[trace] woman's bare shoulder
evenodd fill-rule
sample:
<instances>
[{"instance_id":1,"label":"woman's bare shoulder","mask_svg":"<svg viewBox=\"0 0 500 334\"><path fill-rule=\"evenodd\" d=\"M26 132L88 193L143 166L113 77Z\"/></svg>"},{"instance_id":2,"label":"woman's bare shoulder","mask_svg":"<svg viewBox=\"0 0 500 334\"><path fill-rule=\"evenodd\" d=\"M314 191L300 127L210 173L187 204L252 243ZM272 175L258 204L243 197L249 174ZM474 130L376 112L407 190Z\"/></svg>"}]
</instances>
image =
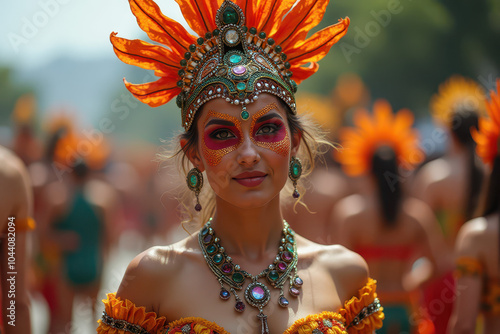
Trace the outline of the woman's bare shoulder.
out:
<instances>
[{"instance_id":1,"label":"woman's bare shoulder","mask_svg":"<svg viewBox=\"0 0 500 334\"><path fill-rule=\"evenodd\" d=\"M162 287L167 286L170 279L175 275L182 271L182 267L188 264L192 258L193 253L197 253L200 251L194 247L195 235L192 235L176 243L165 246L156 246L150 248L136 256L129 264L123 277L117 293L118 298L131 300L135 305L146 307L146 311L155 311L157 306L160 301L155 299L161 295Z\"/></svg>"},{"instance_id":2,"label":"woman's bare shoulder","mask_svg":"<svg viewBox=\"0 0 500 334\"><path fill-rule=\"evenodd\" d=\"M320 245L307 240L302 243L316 259L321 267L327 269L331 275L337 287L341 300L346 300L357 294L357 292L368 282L369 271L366 261L358 254L341 245Z\"/></svg>"}]
</instances>

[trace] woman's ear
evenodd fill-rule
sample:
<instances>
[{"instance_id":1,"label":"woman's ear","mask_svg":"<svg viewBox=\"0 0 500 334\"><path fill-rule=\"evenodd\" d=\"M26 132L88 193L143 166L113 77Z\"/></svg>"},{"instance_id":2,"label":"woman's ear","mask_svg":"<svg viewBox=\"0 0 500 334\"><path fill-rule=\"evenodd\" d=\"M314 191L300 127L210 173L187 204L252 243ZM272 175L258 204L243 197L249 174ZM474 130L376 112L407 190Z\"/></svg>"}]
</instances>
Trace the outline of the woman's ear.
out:
<instances>
[{"instance_id":1,"label":"woman's ear","mask_svg":"<svg viewBox=\"0 0 500 334\"><path fill-rule=\"evenodd\" d=\"M187 142L188 144L188 140L184 138L182 138L181 140L180 138L180 143L181 147L185 154L192 164L202 172L204 171L204 165L202 160L197 149L194 145L190 147L188 147Z\"/></svg>"},{"instance_id":2,"label":"woman's ear","mask_svg":"<svg viewBox=\"0 0 500 334\"><path fill-rule=\"evenodd\" d=\"M292 133L291 142L291 154L292 156L296 156L298 152L302 138L302 131L298 131L293 134Z\"/></svg>"}]
</instances>

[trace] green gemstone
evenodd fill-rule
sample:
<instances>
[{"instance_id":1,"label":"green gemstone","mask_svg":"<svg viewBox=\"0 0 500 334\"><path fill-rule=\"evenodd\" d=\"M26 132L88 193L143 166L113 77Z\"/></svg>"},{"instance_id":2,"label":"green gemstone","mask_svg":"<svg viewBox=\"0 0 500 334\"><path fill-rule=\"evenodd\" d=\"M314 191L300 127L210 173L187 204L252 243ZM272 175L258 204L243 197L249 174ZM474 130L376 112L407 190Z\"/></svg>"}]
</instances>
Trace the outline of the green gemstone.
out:
<instances>
[{"instance_id":1,"label":"green gemstone","mask_svg":"<svg viewBox=\"0 0 500 334\"><path fill-rule=\"evenodd\" d=\"M202 236L203 236L207 235L209 231L208 227L205 226L202 230L201 232Z\"/></svg>"},{"instance_id":2,"label":"green gemstone","mask_svg":"<svg viewBox=\"0 0 500 334\"><path fill-rule=\"evenodd\" d=\"M294 80L290 80L292 85L293 92L296 93L298 89L298 85L297 84Z\"/></svg>"},{"instance_id":3,"label":"green gemstone","mask_svg":"<svg viewBox=\"0 0 500 334\"><path fill-rule=\"evenodd\" d=\"M249 113L245 110L241 112L241 117L244 121L245 120L249 118Z\"/></svg>"},{"instance_id":4,"label":"green gemstone","mask_svg":"<svg viewBox=\"0 0 500 334\"><path fill-rule=\"evenodd\" d=\"M250 34L255 35L257 33L257 29L254 27L253 27L249 29Z\"/></svg>"},{"instance_id":5,"label":"green gemstone","mask_svg":"<svg viewBox=\"0 0 500 334\"><path fill-rule=\"evenodd\" d=\"M207 249L206 249L209 254L213 254L217 249L215 245L212 244L208 246Z\"/></svg>"},{"instance_id":6,"label":"green gemstone","mask_svg":"<svg viewBox=\"0 0 500 334\"><path fill-rule=\"evenodd\" d=\"M275 43L274 39L270 38L268 38L267 43L269 45L273 45Z\"/></svg>"},{"instance_id":7,"label":"green gemstone","mask_svg":"<svg viewBox=\"0 0 500 334\"><path fill-rule=\"evenodd\" d=\"M184 55L184 57L187 61L188 60L191 58L191 53L190 52L186 52Z\"/></svg>"},{"instance_id":8,"label":"green gemstone","mask_svg":"<svg viewBox=\"0 0 500 334\"><path fill-rule=\"evenodd\" d=\"M290 252L293 252L293 245L289 243L287 243L286 246L286 250Z\"/></svg>"},{"instance_id":9,"label":"green gemstone","mask_svg":"<svg viewBox=\"0 0 500 334\"><path fill-rule=\"evenodd\" d=\"M232 280L237 283L240 283L244 281L244 276L239 272L235 272L232 276Z\"/></svg>"},{"instance_id":10,"label":"green gemstone","mask_svg":"<svg viewBox=\"0 0 500 334\"><path fill-rule=\"evenodd\" d=\"M180 65L183 67L187 66L187 61L184 59L183 58L180 62Z\"/></svg>"},{"instance_id":11,"label":"green gemstone","mask_svg":"<svg viewBox=\"0 0 500 334\"><path fill-rule=\"evenodd\" d=\"M240 99L244 99L245 97L245 93L244 92L240 92L238 95Z\"/></svg>"},{"instance_id":12,"label":"green gemstone","mask_svg":"<svg viewBox=\"0 0 500 334\"><path fill-rule=\"evenodd\" d=\"M259 38L264 39L266 38L266 33L264 32L260 32L259 34Z\"/></svg>"},{"instance_id":13,"label":"green gemstone","mask_svg":"<svg viewBox=\"0 0 500 334\"><path fill-rule=\"evenodd\" d=\"M217 37L219 35L220 31L217 29L216 29L212 32L213 36Z\"/></svg>"},{"instance_id":14,"label":"green gemstone","mask_svg":"<svg viewBox=\"0 0 500 334\"><path fill-rule=\"evenodd\" d=\"M289 62L285 62L285 64L284 65L286 69L290 69L291 65Z\"/></svg>"},{"instance_id":15,"label":"green gemstone","mask_svg":"<svg viewBox=\"0 0 500 334\"><path fill-rule=\"evenodd\" d=\"M215 255L214 255L212 259L213 259L213 260L216 264L220 264L221 263L223 259L223 255L219 253Z\"/></svg>"},{"instance_id":16,"label":"green gemstone","mask_svg":"<svg viewBox=\"0 0 500 334\"><path fill-rule=\"evenodd\" d=\"M242 61L242 56L237 54L232 54L234 55L231 55L229 59L231 63L236 64Z\"/></svg>"},{"instance_id":17,"label":"green gemstone","mask_svg":"<svg viewBox=\"0 0 500 334\"><path fill-rule=\"evenodd\" d=\"M211 38L212 36L213 35L209 32L206 32L208 33L205 33L205 39L207 39L207 40Z\"/></svg>"},{"instance_id":18,"label":"green gemstone","mask_svg":"<svg viewBox=\"0 0 500 334\"><path fill-rule=\"evenodd\" d=\"M298 164L294 164L292 168L292 172L295 177L299 176L300 174L300 168Z\"/></svg>"},{"instance_id":19,"label":"green gemstone","mask_svg":"<svg viewBox=\"0 0 500 334\"><path fill-rule=\"evenodd\" d=\"M196 175L191 175L190 179L190 183L192 187L195 187L197 184L198 183L198 179Z\"/></svg>"},{"instance_id":20,"label":"green gemstone","mask_svg":"<svg viewBox=\"0 0 500 334\"><path fill-rule=\"evenodd\" d=\"M277 53L281 53L282 49L282 47L278 45L278 46L275 47L275 52Z\"/></svg>"},{"instance_id":21,"label":"green gemstone","mask_svg":"<svg viewBox=\"0 0 500 334\"><path fill-rule=\"evenodd\" d=\"M271 281L275 281L279 278L279 274L278 271L274 270L273 270L269 272L268 277Z\"/></svg>"},{"instance_id":22,"label":"green gemstone","mask_svg":"<svg viewBox=\"0 0 500 334\"><path fill-rule=\"evenodd\" d=\"M237 13L233 8L229 7L224 11L223 16L223 22L226 24L235 24L238 22L239 18Z\"/></svg>"},{"instance_id":23,"label":"green gemstone","mask_svg":"<svg viewBox=\"0 0 500 334\"><path fill-rule=\"evenodd\" d=\"M237 85L237 89L241 91L245 90L246 88L246 84L243 82L239 82Z\"/></svg>"},{"instance_id":24,"label":"green gemstone","mask_svg":"<svg viewBox=\"0 0 500 334\"><path fill-rule=\"evenodd\" d=\"M189 47L190 52L195 52L196 50L196 45L195 44L191 44Z\"/></svg>"},{"instance_id":25,"label":"green gemstone","mask_svg":"<svg viewBox=\"0 0 500 334\"><path fill-rule=\"evenodd\" d=\"M201 37L200 36L197 40L197 44L199 45L203 45L204 41L205 40Z\"/></svg>"},{"instance_id":26,"label":"green gemstone","mask_svg":"<svg viewBox=\"0 0 500 334\"><path fill-rule=\"evenodd\" d=\"M287 238L290 243L293 243L294 241L294 240L293 236L289 235Z\"/></svg>"}]
</instances>

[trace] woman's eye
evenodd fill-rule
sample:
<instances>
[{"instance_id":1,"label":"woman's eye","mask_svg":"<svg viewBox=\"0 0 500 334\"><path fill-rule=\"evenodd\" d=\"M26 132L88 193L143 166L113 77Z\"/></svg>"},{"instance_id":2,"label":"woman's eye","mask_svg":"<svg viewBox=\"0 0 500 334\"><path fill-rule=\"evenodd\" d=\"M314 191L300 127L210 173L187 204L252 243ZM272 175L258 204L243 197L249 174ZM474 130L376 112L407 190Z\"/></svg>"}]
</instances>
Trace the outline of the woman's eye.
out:
<instances>
[{"instance_id":1,"label":"woman's eye","mask_svg":"<svg viewBox=\"0 0 500 334\"><path fill-rule=\"evenodd\" d=\"M274 124L266 124L259 128L259 129L256 134L257 135L266 135L271 134L275 132L280 128Z\"/></svg>"},{"instance_id":2,"label":"woman's eye","mask_svg":"<svg viewBox=\"0 0 500 334\"><path fill-rule=\"evenodd\" d=\"M217 131L213 132L211 136L216 139L221 140L223 140L232 138L236 137L230 131L226 130L215 130Z\"/></svg>"}]
</instances>

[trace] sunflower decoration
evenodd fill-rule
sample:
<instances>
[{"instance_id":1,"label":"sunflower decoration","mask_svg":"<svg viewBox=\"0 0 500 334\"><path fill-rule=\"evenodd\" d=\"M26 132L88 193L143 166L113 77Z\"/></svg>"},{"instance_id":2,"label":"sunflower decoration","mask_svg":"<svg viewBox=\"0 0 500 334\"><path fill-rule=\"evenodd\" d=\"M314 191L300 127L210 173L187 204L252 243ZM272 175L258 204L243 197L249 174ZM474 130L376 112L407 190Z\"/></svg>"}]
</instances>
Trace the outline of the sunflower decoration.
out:
<instances>
[{"instance_id":1,"label":"sunflower decoration","mask_svg":"<svg viewBox=\"0 0 500 334\"><path fill-rule=\"evenodd\" d=\"M490 101L485 101L487 111L489 118L485 117L481 117L479 120L479 131L475 129L471 129L472 136L477 144L476 149L477 154L479 155L486 164L492 165L496 156L500 155L500 79L497 79L497 88L496 93L494 90L490 91Z\"/></svg>"},{"instance_id":2,"label":"sunflower decoration","mask_svg":"<svg viewBox=\"0 0 500 334\"><path fill-rule=\"evenodd\" d=\"M80 162L84 162L86 166L93 170L99 170L104 167L110 152L110 148L108 143L102 136L100 140L95 139L91 140L78 133L72 128L67 128L62 135L55 146L54 157L54 161L58 169L70 169L76 166Z\"/></svg>"},{"instance_id":3,"label":"sunflower decoration","mask_svg":"<svg viewBox=\"0 0 500 334\"><path fill-rule=\"evenodd\" d=\"M433 117L439 122L446 125L450 125L452 118L451 116L456 113L475 112L480 115L484 115L486 110L484 100L485 93L481 86L473 80L458 75L454 75L445 82L440 85L438 93L431 98L430 107Z\"/></svg>"},{"instance_id":4,"label":"sunflower decoration","mask_svg":"<svg viewBox=\"0 0 500 334\"><path fill-rule=\"evenodd\" d=\"M409 109L403 109L394 114L390 105L386 100L378 100L374 103L373 110L373 114L371 117L366 109L359 109L354 116L354 121L355 127L348 127L341 129L339 135L340 143L343 148L335 153L335 157L342 165L343 170L349 175L356 176L367 173L371 170L371 163L373 155L379 146L390 146L396 153L399 165L407 169L413 169L415 165L419 163L423 160L424 156L418 145L418 132L411 128L415 118Z\"/></svg>"}]
</instances>

